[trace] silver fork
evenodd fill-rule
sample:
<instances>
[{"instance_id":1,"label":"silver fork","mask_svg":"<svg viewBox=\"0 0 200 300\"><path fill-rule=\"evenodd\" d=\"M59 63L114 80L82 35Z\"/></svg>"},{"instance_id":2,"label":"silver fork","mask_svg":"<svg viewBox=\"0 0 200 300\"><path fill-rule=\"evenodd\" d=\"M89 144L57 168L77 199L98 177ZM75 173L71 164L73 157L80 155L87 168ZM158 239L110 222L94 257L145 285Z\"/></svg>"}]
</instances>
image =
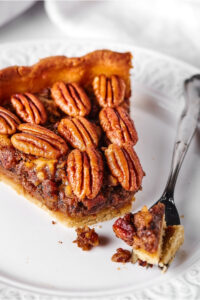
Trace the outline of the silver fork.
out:
<instances>
[{"instance_id":1,"label":"silver fork","mask_svg":"<svg viewBox=\"0 0 200 300\"><path fill-rule=\"evenodd\" d=\"M170 172L166 186L163 193L161 197L154 205L160 202L165 204L165 217L167 225L180 225L180 219L174 200L174 192L176 183L180 168L183 162L186 153L188 149L191 142L193 136L197 127L200 110L200 75L195 75L188 79L184 83L184 89L185 107L180 119L177 131L172 159Z\"/></svg>"}]
</instances>

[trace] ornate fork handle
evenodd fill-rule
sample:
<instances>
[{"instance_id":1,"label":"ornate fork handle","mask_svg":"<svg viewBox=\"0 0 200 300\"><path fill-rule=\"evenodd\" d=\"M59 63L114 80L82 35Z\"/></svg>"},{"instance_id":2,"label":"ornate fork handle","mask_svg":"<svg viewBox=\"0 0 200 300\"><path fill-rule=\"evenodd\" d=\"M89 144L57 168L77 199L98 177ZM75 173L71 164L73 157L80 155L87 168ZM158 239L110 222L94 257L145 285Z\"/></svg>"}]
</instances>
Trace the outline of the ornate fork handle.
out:
<instances>
[{"instance_id":1,"label":"ornate fork handle","mask_svg":"<svg viewBox=\"0 0 200 300\"><path fill-rule=\"evenodd\" d=\"M200 75L196 75L185 81L184 91L185 101L185 107L180 119L178 126L174 149L173 153L171 166L169 178L163 194L163 197L167 196L173 200L174 189L179 171L193 136L197 127L199 117L200 113Z\"/></svg>"}]
</instances>

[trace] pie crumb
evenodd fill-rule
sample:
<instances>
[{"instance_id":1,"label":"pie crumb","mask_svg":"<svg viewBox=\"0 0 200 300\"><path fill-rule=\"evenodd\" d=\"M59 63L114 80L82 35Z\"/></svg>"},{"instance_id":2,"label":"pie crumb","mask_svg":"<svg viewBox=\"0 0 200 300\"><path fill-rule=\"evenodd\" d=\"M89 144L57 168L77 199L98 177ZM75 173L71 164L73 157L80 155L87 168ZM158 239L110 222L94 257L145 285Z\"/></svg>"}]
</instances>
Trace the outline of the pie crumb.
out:
<instances>
[{"instance_id":1,"label":"pie crumb","mask_svg":"<svg viewBox=\"0 0 200 300\"><path fill-rule=\"evenodd\" d=\"M73 243L77 243L77 246L81 248L84 251L88 251L95 247L99 245L99 238L97 233L96 233L94 228L92 229L87 226L83 226L85 227L80 227L76 229L77 237L77 239L73 241Z\"/></svg>"},{"instance_id":2,"label":"pie crumb","mask_svg":"<svg viewBox=\"0 0 200 300\"><path fill-rule=\"evenodd\" d=\"M117 252L112 256L111 260L114 262L121 263L125 263L130 262L132 254L129 250L121 249L123 248L119 248L115 251Z\"/></svg>"},{"instance_id":3,"label":"pie crumb","mask_svg":"<svg viewBox=\"0 0 200 300\"><path fill-rule=\"evenodd\" d=\"M59 240L58 243L63 244L63 242Z\"/></svg>"},{"instance_id":4,"label":"pie crumb","mask_svg":"<svg viewBox=\"0 0 200 300\"><path fill-rule=\"evenodd\" d=\"M138 262L139 266L145 267L148 268L152 268L153 266L153 264L149 264L148 262L144 261L143 261L140 259L138 259Z\"/></svg>"},{"instance_id":5,"label":"pie crumb","mask_svg":"<svg viewBox=\"0 0 200 300\"><path fill-rule=\"evenodd\" d=\"M53 225L57 224L53 219L52 222Z\"/></svg>"}]
</instances>

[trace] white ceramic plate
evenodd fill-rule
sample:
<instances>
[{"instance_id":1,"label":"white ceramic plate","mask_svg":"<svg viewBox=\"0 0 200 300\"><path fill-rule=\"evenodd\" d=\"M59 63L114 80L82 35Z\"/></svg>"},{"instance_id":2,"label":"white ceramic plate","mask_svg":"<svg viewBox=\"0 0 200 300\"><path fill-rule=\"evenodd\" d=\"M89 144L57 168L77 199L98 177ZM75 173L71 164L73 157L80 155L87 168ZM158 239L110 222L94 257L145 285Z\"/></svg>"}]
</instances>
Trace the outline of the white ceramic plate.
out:
<instances>
[{"instance_id":1,"label":"white ceramic plate","mask_svg":"<svg viewBox=\"0 0 200 300\"><path fill-rule=\"evenodd\" d=\"M101 224L102 228L95 226L96 230L103 239L104 243L101 247L97 247L90 252L83 252L72 242L75 238L75 231L58 224L52 225L52 218L44 212L22 197L18 195L9 187L0 182L0 299L102 299L147 299L174 298L179 299L200 297L200 239L199 234L200 220L199 216L200 202L200 162L199 158L200 148L199 130L193 140L185 160L177 184L175 197L180 214L185 216L181 219L185 229L185 243L178 253L168 272L163 276L158 268L147 269L130 264L122 265L111 262L111 256L119 246L129 249L124 243L114 237L112 230L113 220ZM149 206L161 195L168 175L177 121L183 105L182 90L183 79L199 71L193 67L153 52L128 45L120 45L87 41L56 41L52 42L43 41L19 44L5 45L0 47L0 68L15 64L25 65L34 63L40 58L50 55L58 55L79 56L95 49L108 48L119 51L131 51L135 57L133 63L135 67L132 72L133 94L131 101L132 116L135 122L140 138L136 148L147 175L143 182L143 191L138 193L132 210L137 210L145 204Z\"/></svg>"}]
</instances>

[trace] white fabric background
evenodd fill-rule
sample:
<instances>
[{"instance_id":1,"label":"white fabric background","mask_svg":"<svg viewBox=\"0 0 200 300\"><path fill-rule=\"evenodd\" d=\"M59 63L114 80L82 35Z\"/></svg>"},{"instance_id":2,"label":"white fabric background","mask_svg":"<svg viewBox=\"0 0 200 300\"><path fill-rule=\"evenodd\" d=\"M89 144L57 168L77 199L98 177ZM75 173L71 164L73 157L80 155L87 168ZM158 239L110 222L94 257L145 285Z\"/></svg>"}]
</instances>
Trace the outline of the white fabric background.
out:
<instances>
[{"instance_id":1,"label":"white fabric background","mask_svg":"<svg viewBox=\"0 0 200 300\"><path fill-rule=\"evenodd\" d=\"M32 6L35 1L34 0L30 1L16 1L15 2L11 1L0 1L0 26L4 25L5 24L22 13L26 10Z\"/></svg>"},{"instance_id":2,"label":"white fabric background","mask_svg":"<svg viewBox=\"0 0 200 300\"><path fill-rule=\"evenodd\" d=\"M43 38L68 38L66 37L79 38L105 39L113 41L133 43L133 44L149 48L171 55L200 67L200 1L172 0L153 0L111 1L64 1L46 0L44 4L45 10L42 2L36 4L27 11L13 21L0 28L0 42L15 41ZM5 22L6 14L8 20L14 15L19 13L20 7L23 11L25 5L31 5L33 1L16 1L12 2L8 1L4 2L0 1L0 25ZM9 7L6 13L2 8L2 3L12 7L12 12Z\"/></svg>"},{"instance_id":3,"label":"white fabric background","mask_svg":"<svg viewBox=\"0 0 200 300\"><path fill-rule=\"evenodd\" d=\"M135 39L137 43L149 47L155 48L161 51L168 49L169 54L173 55L176 53L182 60L187 56L190 61L194 61L198 60L200 66L200 2L172 0L134 0L130 1L77 1L73 2L45 1L46 11L51 19L67 36L80 37L110 39L122 42L131 42Z\"/></svg>"}]
</instances>

